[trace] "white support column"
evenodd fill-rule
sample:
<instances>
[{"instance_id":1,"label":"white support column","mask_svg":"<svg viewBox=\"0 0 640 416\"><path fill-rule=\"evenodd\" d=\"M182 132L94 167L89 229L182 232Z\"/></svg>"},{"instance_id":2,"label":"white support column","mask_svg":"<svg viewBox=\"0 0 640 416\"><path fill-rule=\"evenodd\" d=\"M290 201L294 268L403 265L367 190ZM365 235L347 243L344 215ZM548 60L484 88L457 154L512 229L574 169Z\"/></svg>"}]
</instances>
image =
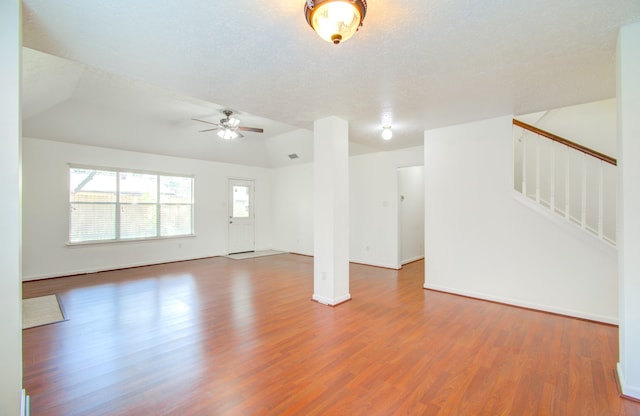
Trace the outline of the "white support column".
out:
<instances>
[{"instance_id":1,"label":"white support column","mask_svg":"<svg viewBox=\"0 0 640 416\"><path fill-rule=\"evenodd\" d=\"M334 306L351 299L349 291L349 203L348 187L349 183L348 168L348 122L336 117L329 117L321 120L316 120L314 124L314 293L312 299L320 303Z\"/></svg>"},{"instance_id":2,"label":"white support column","mask_svg":"<svg viewBox=\"0 0 640 416\"><path fill-rule=\"evenodd\" d=\"M617 233L619 287L619 327L620 361L618 365L618 374L623 394L640 400L640 301L640 242L640 168L640 96L640 22L622 28L619 34L617 57L617 100L618 122L618 204Z\"/></svg>"},{"instance_id":3,"label":"white support column","mask_svg":"<svg viewBox=\"0 0 640 416\"><path fill-rule=\"evenodd\" d=\"M2 194L0 206L0 247L0 311L2 318L0 322L0 392L0 415L21 415L22 380L21 273L20 247L21 211L20 190L20 97L21 19L20 12L21 2L17 0L0 1L0 63L0 112L0 187Z\"/></svg>"}]
</instances>

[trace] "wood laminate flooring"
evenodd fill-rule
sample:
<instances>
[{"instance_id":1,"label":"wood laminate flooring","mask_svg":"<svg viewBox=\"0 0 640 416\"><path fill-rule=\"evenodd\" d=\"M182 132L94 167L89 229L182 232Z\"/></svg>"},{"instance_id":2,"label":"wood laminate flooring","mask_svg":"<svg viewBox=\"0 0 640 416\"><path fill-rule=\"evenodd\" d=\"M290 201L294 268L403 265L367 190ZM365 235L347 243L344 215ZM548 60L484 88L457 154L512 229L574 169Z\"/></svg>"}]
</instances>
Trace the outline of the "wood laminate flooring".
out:
<instances>
[{"instance_id":1,"label":"wood laminate flooring","mask_svg":"<svg viewBox=\"0 0 640 416\"><path fill-rule=\"evenodd\" d=\"M334 308L311 301L313 289L313 258L285 254L240 261L220 257L23 283L24 298L58 293L69 321L23 331L24 386L31 397L32 416L109 415L640 415L640 403L618 398L615 370L618 354L618 331L616 327L476 300L422 289L425 264L420 260L397 271L354 264L349 267L352 300Z\"/></svg>"}]
</instances>

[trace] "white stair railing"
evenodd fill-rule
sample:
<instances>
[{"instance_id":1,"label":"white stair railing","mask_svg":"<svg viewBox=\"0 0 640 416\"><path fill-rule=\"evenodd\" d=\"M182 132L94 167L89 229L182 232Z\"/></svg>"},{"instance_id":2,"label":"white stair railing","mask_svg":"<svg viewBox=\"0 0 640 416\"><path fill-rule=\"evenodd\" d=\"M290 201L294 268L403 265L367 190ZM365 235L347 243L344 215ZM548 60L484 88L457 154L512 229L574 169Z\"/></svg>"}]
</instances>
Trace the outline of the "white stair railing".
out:
<instances>
[{"instance_id":1,"label":"white stair railing","mask_svg":"<svg viewBox=\"0 0 640 416\"><path fill-rule=\"evenodd\" d=\"M514 189L528 199L563 217L568 221L610 244L615 245L616 239L616 159L525 123L514 119Z\"/></svg>"}]
</instances>

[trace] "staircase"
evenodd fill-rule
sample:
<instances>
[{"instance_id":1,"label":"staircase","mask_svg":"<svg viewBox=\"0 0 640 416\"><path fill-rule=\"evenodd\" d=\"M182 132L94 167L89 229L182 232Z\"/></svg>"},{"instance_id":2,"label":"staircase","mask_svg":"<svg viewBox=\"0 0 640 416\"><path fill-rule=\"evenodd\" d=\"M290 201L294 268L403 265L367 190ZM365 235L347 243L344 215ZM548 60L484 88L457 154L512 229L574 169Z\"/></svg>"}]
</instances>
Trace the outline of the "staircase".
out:
<instances>
[{"instance_id":1,"label":"staircase","mask_svg":"<svg viewBox=\"0 0 640 416\"><path fill-rule=\"evenodd\" d=\"M605 243L616 246L616 207L617 163L616 159L518 120L513 119L514 153L514 190L525 199L579 227Z\"/></svg>"}]
</instances>

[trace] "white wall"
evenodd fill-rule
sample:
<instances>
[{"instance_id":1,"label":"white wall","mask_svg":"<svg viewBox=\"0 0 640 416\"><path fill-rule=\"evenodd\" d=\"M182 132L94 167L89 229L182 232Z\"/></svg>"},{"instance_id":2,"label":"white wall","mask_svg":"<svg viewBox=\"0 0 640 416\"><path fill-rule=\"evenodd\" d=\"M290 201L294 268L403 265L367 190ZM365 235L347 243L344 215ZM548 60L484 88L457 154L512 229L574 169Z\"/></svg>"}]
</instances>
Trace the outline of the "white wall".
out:
<instances>
[{"instance_id":1,"label":"white wall","mask_svg":"<svg viewBox=\"0 0 640 416\"><path fill-rule=\"evenodd\" d=\"M227 182L229 178L254 179L256 198L256 250L271 248L271 171L267 169L117 150L35 139L25 138L23 144L23 273L25 280L196 258L226 254L228 223L227 200ZM195 175L195 237L75 246L67 246L68 236L68 163L156 171L171 173Z\"/></svg>"},{"instance_id":2,"label":"white wall","mask_svg":"<svg viewBox=\"0 0 640 416\"><path fill-rule=\"evenodd\" d=\"M557 108L545 112L516 116L516 118L530 124L613 157L617 155L616 99L608 99L579 105Z\"/></svg>"},{"instance_id":3,"label":"white wall","mask_svg":"<svg viewBox=\"0 0 640 416\"><path fill-rule=\"evenodd\" d=\"M0 294L0 332L2 339L0 343L0 415L19 415L21 410L22 370L21 288L20 279L20 99L20 1L1 1L0 6L0 73L0 130L2 134L0 141L0 189L2 189L2 199L0 206Z\"/></svg>"},{"instance_id":4,"label":"white wall","mask_svg":"<svg viewBox=\"0 0 640 416\"><path fill-rule=\"evenodd\" d=\"M273 169L273 193L272 197L273 205L273 246L279 250L313 256L313 230L314 226L313 207L313 164L309 163L283 168Z\"/></svg>"},{"instance_id":5,"label":"white wall","mask_svg":"<svg viewBox=\"0 0 640 416\"><path fill-rule=\"evenodd\" d=\"M400 264L399 254L398 209L398 188L397 169L401 167L423 165L423 147L416 147L397 151L374 153L350 157L349 177L350 202L350 261L385 267L398 268ZM274 183L274 221L274 248L309 255L313 255L313 168L311 164L275 169L273 177Z\"/></svg>"},{"instance_id":6,"label":"white wall","mask_svg":"<svg viewBox=\"0 0 640 416\"><path fill-rule=\"evenodd\" d=\"M403 264L420 259L424 257L424 204L425 200L424 189L424 170L423 166L413 166L398 168L399 198L399 218L400 252L400 263Z\"/></svg>"},{"instance_id":7,"label":"white wall","mask_svg":"<svg viewBox=\"0 0 640 416\"><path fill-rule=\"evenodd\" d=\"M425 234L425 287L611 323L617 322L616 250L571 226L554 222L521 204L512 195L512 125L510 116L438 129L425 132Z\"/></svg>"}]
</instances>

